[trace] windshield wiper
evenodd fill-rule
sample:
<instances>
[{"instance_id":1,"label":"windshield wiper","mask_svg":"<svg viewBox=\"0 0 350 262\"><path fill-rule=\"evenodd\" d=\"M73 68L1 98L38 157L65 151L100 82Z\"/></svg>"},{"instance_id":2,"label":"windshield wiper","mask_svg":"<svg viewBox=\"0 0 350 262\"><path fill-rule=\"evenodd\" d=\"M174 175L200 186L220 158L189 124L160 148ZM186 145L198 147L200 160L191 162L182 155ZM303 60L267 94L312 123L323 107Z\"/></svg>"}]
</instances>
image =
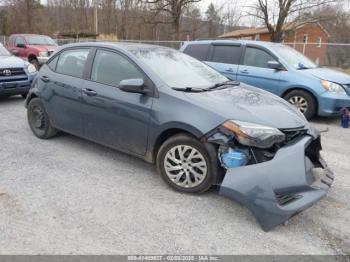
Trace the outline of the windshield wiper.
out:
<instances>
[{"instance_id":1,"label":"windshield wiper","mask_svg":"<svg viewBox=\"0 0 350 262\"><path fill-rule=\"evenodd\" d=\"M173 87L171 88L178 91L191 92L203 92L208 91L219 88L219 87L226 86L238 85L241 83L237 81L233 81L229 80L224 82L218 83L206 88L201 88L189 87L181 88L177 87Z\"/></svg>"},{"instance_id":2,"label":"windshield wiper","mask_svg":"<svg viewBox=\"0 0 350 262\"><path fill-rule=\"evenodd\" d=\"M235 86L240 84L240 82L238 81L234 81L231 80L227 81L215 84L203 90L206 90L204 91L216 89L223 86L230 86L235 85Z\"/></svg>"},{"instance_id":3,"label":"windshield wiper","mask_svg":"<svg viewBox=\"0 0 350 262\"><path fill-rule=\"evenodd\" d=\"M199 88L189 87L181 88L177 87L173 87L171 88L177 91L192 92L201 92L205 91L205 89Z\"/></svg>"}]
</instances>

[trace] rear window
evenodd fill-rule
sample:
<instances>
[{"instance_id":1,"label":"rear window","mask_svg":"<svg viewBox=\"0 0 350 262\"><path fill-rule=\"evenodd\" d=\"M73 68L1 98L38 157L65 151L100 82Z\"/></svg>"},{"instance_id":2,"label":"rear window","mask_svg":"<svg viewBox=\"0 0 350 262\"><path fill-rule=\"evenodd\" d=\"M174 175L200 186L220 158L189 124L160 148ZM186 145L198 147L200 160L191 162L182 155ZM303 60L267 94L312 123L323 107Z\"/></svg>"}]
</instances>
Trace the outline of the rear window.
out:
<instances>
[{"instance_id":1,"label":"rear window","mask_svg":"<svg viewBox=\"0 0 350 262\"><path fill-rule=\"evenodd\" d=\"M197 59L202 61L206 61L209 48L209 45L207 44L194 44L192 45L188 45L184 51L184 53L185 53Z\"/></svg>"},{"instance_id":2,"label":"rear window","mask_svg":"<svg viewBox=\"0 0 350 262\"><path fill-rule=\"evenodd\" d=\"M214 46L213 54L212 57L211 61L214 62L232 64L239 64L241 55L241 46L225 45L220 45L218 46Z\"/></svg>"}]
</instances>

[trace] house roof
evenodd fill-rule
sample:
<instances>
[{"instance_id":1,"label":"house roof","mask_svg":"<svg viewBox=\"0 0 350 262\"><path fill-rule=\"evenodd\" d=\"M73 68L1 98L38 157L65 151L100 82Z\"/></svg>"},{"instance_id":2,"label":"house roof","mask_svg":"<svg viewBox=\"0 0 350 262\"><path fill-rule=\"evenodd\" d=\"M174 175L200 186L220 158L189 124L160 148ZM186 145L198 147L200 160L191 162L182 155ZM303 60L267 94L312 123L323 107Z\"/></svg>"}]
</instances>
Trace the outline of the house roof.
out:
<instances>
[{"instance_id":1,"label":"house roof","mask_svg":"<svg viewBox=\"0 0 350 262\"><path fill-rule=\"evenodd\" d=\"M265 34L269 33L267 27L259 27L255 28L252 28L237 30L220 35L219 38L232 38L246 36L250 36L258 34ZM283 26L283 31L289 31L295 29L301 28L307 24L313 23L314 22L301 23L295 22L291 22L286 24ZM316 24L320 26L322 30L324 30L329 36L329 33L325 30L321 24L317 22Z\"/></svg>"}]
</instances>

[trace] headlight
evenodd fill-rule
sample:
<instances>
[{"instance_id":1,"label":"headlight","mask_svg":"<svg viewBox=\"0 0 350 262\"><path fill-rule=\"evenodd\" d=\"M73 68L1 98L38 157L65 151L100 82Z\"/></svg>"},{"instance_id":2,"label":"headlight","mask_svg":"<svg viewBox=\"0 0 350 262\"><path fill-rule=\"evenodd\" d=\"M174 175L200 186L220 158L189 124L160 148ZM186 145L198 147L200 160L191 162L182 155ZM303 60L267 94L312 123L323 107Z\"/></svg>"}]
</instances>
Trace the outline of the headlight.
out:
<instances>
[{"instance_id":1,"label":"headlight","mask_svg":"<svg viewBox=\"0 0 350 262\"><path fill-rule=\"evenodd\" d=\"M35 73L37 71L35 66L33 64L29 64L27 68L28 72L31 74Z\"/></svg>"},{"instance_id":2,"label":"headlight","mask_svg":"<svg viewBox=\"0 0 350 262\"><path fill-rule=\"evenodd\" d=\"M336 83L325 80L321 80L321 84L327 91L339 94L346 94L345 90L344 89L341 85L337 84Z\"/></svg>"},{"instance_id":3,"label":"headlight","mask_svg":"<svg viewBox=\"0 0 350 262\"><path fill-rule=\"evenodd\" d=\"M42 57L48 57L48 52L46 51L42 51L44 52L39 52L39 56Z\"/></svg>"},{"instance_id":4,"label":"headlight","mask_svg":"<svg viewBox=\"0 0 350 262\"><path fill-rule=\"evenodd\" d=\"M243 145L261 148L268 148L272 147L276 143L283 142L285 139L285 135L279 130L275 128L260 125L246 122L229 120L222 125L225 128L232 131L239 143Z\"/></svg>"}]
</instances>

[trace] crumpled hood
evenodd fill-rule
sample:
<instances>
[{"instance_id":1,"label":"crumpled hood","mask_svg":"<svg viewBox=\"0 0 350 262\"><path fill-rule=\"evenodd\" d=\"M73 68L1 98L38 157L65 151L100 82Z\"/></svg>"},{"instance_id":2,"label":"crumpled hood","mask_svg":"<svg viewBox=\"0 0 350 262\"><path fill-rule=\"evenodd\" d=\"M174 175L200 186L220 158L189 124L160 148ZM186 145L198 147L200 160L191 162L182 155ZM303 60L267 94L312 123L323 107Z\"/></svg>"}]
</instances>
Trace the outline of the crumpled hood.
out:
<instances>
[{"instance_id":1,"label":"crumpled hood","mask_svg":"<svg viewBox=\"0 0 350 262\"><path fill-rule=\"evenodd\" d=\"M244 121L282 129L305 127L309 126L308 122L300 112L286 101L279 97L270 93L254 87L240 84L240 85L224 89L212 91L196 93L184 93L191 101L199 104L204 107L209 109L227 119Z\"/></svg>"},{"instance_id":2,"label":"crumpled hood","mask_svg":"<svg viewBox=\"0 0 350 262\"><path fill-rule=\"evenodd\" d=\"M0 56L0 68L22 68L24 67L29 63L20 58L15 56Z\"/></svg>"},{"instance_id":3,"label":"crumpled hood","mask_svg":"<svg viewBox=\"0 0 350 262\"><path fill-rule=\"evenodd\" d=\"M327 68L316 68L312 69L301 70L299 71L306 74L310 74L320 79L322 79L326 80L340 84L350 84L350 75L331 69Z\"/></svg>"}]
</instances>

